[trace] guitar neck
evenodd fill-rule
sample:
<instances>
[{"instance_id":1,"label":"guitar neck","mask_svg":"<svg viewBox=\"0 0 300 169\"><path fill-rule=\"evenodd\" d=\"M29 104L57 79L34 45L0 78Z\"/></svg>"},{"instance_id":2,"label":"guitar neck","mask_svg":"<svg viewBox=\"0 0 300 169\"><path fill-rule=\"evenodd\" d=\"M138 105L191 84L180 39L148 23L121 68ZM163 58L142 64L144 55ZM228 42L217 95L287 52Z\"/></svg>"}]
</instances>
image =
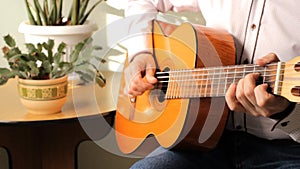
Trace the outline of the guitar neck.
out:
<instances>
[{"instance_id":1,"label":"guitar neck","mask_svg":"<svg viewBox=\"0 0 300 169\"><path fill-rule=\"evenodd\" d=\"M260 77L257 82L258 84L265 83L269 84L274 94L278 94L281 88L282 68L285 64L281 62L277 62L279 63L270 64L263 67L256 65L249 64L245 65L239 65L220 67L198 68L194 69L178 70L171 70L167 72L157 72L157 77L160 83L163 87L167 86L165 93L166 93L165 98L167 99L188 98L211 97L217 97L224 96L229 86L233 83L237 83L240 79L244 78L247 74L254 73L259 73Z\"/></svg>"}]
</instances>

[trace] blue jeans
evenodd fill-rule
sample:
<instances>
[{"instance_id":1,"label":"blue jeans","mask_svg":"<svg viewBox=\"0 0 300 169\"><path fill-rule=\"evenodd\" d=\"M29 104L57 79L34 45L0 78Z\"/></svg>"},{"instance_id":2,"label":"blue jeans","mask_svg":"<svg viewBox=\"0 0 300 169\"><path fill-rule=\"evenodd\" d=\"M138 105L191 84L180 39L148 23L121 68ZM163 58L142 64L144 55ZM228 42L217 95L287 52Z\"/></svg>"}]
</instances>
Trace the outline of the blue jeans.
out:
<instances>
[{"instance_id":1,"label":"blue jeans","mask_svg":"<svg viewBox=\"0 0 300 169\"><path fill-rule=\"evenodd\" d=\"M209 152L194 152L170 150L166 150L162 148L158 148L156 151L157 155L152 155L141 160L134 164L130 169L300 169L300 144L290 140L265 140L243 132L231 131L225 131L217 147L213 150Z\"/></svg>"}]
</instances>

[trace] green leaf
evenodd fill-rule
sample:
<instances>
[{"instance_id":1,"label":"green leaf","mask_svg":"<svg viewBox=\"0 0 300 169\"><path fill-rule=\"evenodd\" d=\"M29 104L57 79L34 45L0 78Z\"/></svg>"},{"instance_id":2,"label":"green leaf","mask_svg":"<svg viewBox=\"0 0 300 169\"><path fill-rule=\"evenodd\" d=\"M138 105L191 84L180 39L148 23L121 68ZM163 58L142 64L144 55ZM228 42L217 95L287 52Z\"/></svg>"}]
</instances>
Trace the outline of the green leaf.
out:
<instances>
[{"instance_id":1,"label":"green leaf","mask_svg":"<svg viewBox=\"0 0 300 169\"><path fill-rule=\"evenodd\" d=\"M0 85L1 85L5 84L8 80L10 78L14 77L14 74L13 76L9 69L5 68L0 68Z\"/></svg>"},{"instance_id":2,"label":"green leaf","mask_svg":"<svg viewBox=\"0 0 300 169\"><path fill-rule=\"evenodd\" d=\"M37 25L42 25L42 21L41 18L40 13L44 13L41 11L40 10L39 6L38 8L39 4L38 0L34 0L34 4L36 12L36 21Z\"/></svg>"},{"instance_id":3,"label":"green leaf","mask_svg":"<svg viewBox=\"0 0 300 169\"><path fill-rule=\"evenodd\" d=\"M58 0L57 7L57 17L61 22L62 20L62 16L63 18L62 14L63 0Z\"/></svg>"},{"instance_id":4,"label":"green leaf","mask_svg":"<svg viewBox=\"0 0 300 169\"><path fill-rule=\"evenodd\" d=\"M99 71L96 72L95 80L97 84L101 87L104 87L106 83L106 79L104 75Z\"/></svg>"},{"instance_id":5,"label":"green leaf","mask_svg":"<svg viewBox=\"0 0 300 169\"><path fill-rule=\"evenodd\" d=\"M85 15L81 18L80 17L79 24L84 24L84 23L88 17L95 8L96 6L100 4L103 0L100 0L94 4Z\"/></svg>"},{"instance_id":6,"label":"green leaf","mask_svg":"<svg viewBox=\"0 0 300 169\"><path fill-rule=\"evenodd\" d=\"M40 25L47 25L47 16L45 12L43 10L38 0L34 0L34 2L37 12L37 24Z\"/></svg>"},{"instance_id":7,"label":"green leaf","mask_svg":"<svg viewBox=\"0 0 300 169\"><path fill-rule=\"evenodd\" d=\"M71 24L72 25L76 25L79 23L78 19L79 21L78 16L79 14L80 0L73 0L72 9Z\"/></svg>"},{"instance_id":8,"label":"green leaf","mask_svg":"<svg viewBox=\"0 0 300 169\"><path fill-rule=\"evenodd\" d=\"M25 43L25 45L29 53L38 52L38 49L35 47L36 46L31 43Z\"/></svg>"},{"instance_id":9,"label":"green leaf","mask_svg":"<svg viewBox=\"0 0 300 169\"><path fill-rule=\"evenodd\" d=\"M61 70L66 72L66 74L69 73L71 73L74 68L72 64L67 62L61 62L59 65L59 67Z\"/></svg>"},{"instance_id":10,"label":"green leaf","mask_svg":"<svg viewBox=\"0 0 300 169\"><path fill-rule=\"evenodd\" d=\"M30 4L29 4L28 0L25 0L25 4L28 16L30 24L33 25L37 25L37 24L33 16L32 12L30 8Z\"/></svg>"},{"instance_id":11,"label":"green leaf","mask_svg":"<svg viewBox=\"0 0 300 169\"><path fill-rule=\"evenodd\" d=\"M79 70L75 71L76 73L80 75L80 79L85 83L87 83L94 80L95 74L95 72L89 69L84 69L86 70L81 69L83 70Z\"/></svg>"},{"instance_id":12,"label":"green leaf","mask_svg":"<svg viewBox=\"0 0 300 169\"><path fill-rule=\"evenodd\" d=\"M50 23L48 24L52 25L56 25L57 23L57 9L56 0L51 0L51 8L49 18Z\"/></svg>"},{"instance_id":13,"label":"green leaf","mask_svg":"<svg viewBox=\"0 0 300 169\"><path fill-rule=\"evenodd\" d=\"M17 48L13 48L11 49L6 51L6 53L4 53L4 59L5 57L8 61L9 60L13 57L17 55L21 55L21 51Z\"/></svg>"},{"instance_id":14,"label":"green leaf","mask_svg":"<svg viewBox=\"0 0 300 169\"><path fill-rule=\"evenodd\" d=\"M54 40L52 39L48 39L47 43L49 47L48 50L52 50L54 46Z\"/></svg>"},{"instance_id":15,"label":"green leaf","mask_svg":"<svg viewBox=\"0 0 300 169\"><path fill-rule=\"evenodd\" d=\"M83 17L86 11L89 1L90 0L82 0L81 3L80 7L79 16L78 15L79 20Z\"/></svg>"},{"instance_id":16,"label":"green leaf","mask_svg":"<svg viewBox=\"0 0 300 169\"><path fill-rule=\"evenodd\" d=\"M53 63L53 54L54 40L52 39L48 39L48 41L43 43L44 50L45 48L47 51L48 56L47 54L48 57L50 62Z\"/></svg>"},{"instance_id":17,"label":"green leaf","mask_svg":"<svg viewBox=\"0 0 300 169\"><path fill-rule=\"evenodd\" d=\"M45 72L49 74L52 70L52 66L50 62L48 60L44 60L46 61L43 61L41 67L43 67Z\"/></svg>"},{"instance_id":18,"label":"green leaf","mask_svg":"<svg viewBox=\"0 0 300 169\"><path fill-rule=\"evenodd\" d=\"M42 53L43 47L41 43L38 43L37 45L37 49L40 53L41 51Z\"/></svg>"},{"instance_id":19,"label":"green leaf","mask_svg":"<svg viewBox=\"0 0 300 169\"><path fill-rule=\"evenodd\" d=\"M49 22L49 14L50 16L49 9L48 0L44 0L43 4L44 14L46 18L45 19L45 25L50 25Z\"/></svg>"},{"instance_id":20,"label":"green leaf","mask_svg":"<svg viewBox=\"0 0 300 169\"><path fill-rule=\"evenodd\" d=\"M53 58L53 63L56 65L58 65L62 60L63 55L60 53L56 53Z\"/></svg>"},{"instance_id":21,"label":"green leaf","mask_svg":"<svg viewBox=\"0 0 300 169\"><path fill-rule=\"evenodd\" d=\"M57 50L59 53L64 53L65 47L66 49L67 44L63 42L61 42L58 47Z\"/></svg>"},{"instance_id":22,"label":"green leaf","mask_svg":"<svg viewBox=\"0 0 300 169\"><path fill-rule=\"evenodd\" d=\"M6 44L10 47L15 47L16 46L16 42L15 41L13 37L12 39L12 35L11 37L8 33L8 35L4 36L4 40Z\"/></svg>"},{"instance_id":23,"label":"green leaf","mask_svg":"<svg viewBox=\"0 0 300 169\"><path fill-rule=\"evenodd\" d=\"M39 73L39 70L36 63L34 61L30 61L29 60L28 65L30 68L30 72L29 70L30 76L30 77L34 78L32 77L38 77Z\"/></svg>"}]
</instances>

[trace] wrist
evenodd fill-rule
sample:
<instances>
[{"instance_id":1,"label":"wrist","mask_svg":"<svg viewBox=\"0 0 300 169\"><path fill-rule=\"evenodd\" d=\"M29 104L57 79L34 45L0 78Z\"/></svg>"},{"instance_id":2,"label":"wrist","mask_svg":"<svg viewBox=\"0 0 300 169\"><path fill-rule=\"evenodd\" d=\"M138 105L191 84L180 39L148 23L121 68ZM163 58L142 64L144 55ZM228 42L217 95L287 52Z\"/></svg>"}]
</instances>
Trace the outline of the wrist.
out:
<instances>
[{"instance_id":1,"label":"wrist","mask_svg":"<svg viewBox=\"0 0 300 169\"><path fill-rule=\"evenodd\" d=\"M272 119L279 120L284 119L286 117L292 112L295 107L296 103L292 102L290 102L290 104L284 111L274 114L268 117Z\"/></svg>"}]
</instances>

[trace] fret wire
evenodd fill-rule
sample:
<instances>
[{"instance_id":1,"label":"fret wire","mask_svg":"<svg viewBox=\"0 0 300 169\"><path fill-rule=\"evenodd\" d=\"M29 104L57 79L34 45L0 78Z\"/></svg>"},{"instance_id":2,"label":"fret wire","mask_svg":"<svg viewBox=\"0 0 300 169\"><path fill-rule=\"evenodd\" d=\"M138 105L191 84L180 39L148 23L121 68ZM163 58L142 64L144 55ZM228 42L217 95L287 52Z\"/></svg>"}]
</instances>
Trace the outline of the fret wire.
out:
<instances>
[{"instance_id":1,"label":"fret wire","mask_svg":"<svg viewBox=\"0 0 300 169\"><path fill-rule=\"evenodd\" d=\"M177 85L178 87L178 83L176 79L177 75L176 77L177 72L175 72L174 71L173 76L172 80L173 78L173 82L172 86L173 90L171 94L171 98L174 98L175 97L176 89Z\"/></svg>"},{"instance_id":2,"label":"fret wire","mask_svg":"<svg viewBox=\"0 0 300 169\"><path fill-rule=\"evenodd\" d=\"M233 82L235 83L235 80L236 76L235 78L236 73L236 69L234 69L235 73L234 74Z\"/></svg>"},{"instance_id":3,"label":"fret wire","mask_svg":"<svg viewBox=\"0 0 300 169\"><path fill-rule=\"evenodd\" d=\"M214 85L215 83L215 77L214 77L216 69L213 69L211 73L213 74L210 76L211 82L210 93L208 94L212 95L212 91L214 87L213 83Z\"/></svg>"},{"instance_id":4,"label":"fret wire","mask_svg":"<svg viewBox=\"0 0 300 169\"><path fill-rule=\"evenodd\" d=\"M183 81L182 77L183 78L181 74L182 74L182 72L178 72L179 77L180 81L178 86L176 94L176 98L181 95L182 91Z\"/></svg>"},{"instance_id":5,"label":"fret wire","mask_svg":"<svg viewBox=\"0 0 300 169\"><path fill-rule=\"evenodd\" d=\"M171 89L169 90L168 91L169 94L168 94L170 97L171 99L171 94L173 90L172 83L173 85L172 77L173 79L172 74L174 73L169 72L169 76L168 89ZM163 83L164 83L164 82L163 81Z\"/></svg>"},{"instance_id":6,"label":"fret wire","mask_svg":"<svg viewBox=\"0 0 300 169\"><path fill-rule=\"evenodd\" d=\"M207 92L208 80L206 75L206 83L205 87L204 96L205 98L207 96ZM209 73L210 72L206 73L209 74Z\"/></svg>"},{"instance_id":7,"label":"fret wire","mask_svg":"<svg viewBox=\"0 0 300 169\"><path fill-rule=\"evenodd\" d=\"M245 74L246 66L243 66L243 73L242 77L245 77Z\"/></svg>"},{"instance_id":8,"label":"fret wire","mask_svg":"<svg viewBox=\"0 0 300 169\"><path fill-rule=\"evenodd\" d=\"M193 84L194 92L192 92L194 97L195 97L198 92L197 85L197 81L195 80L193 82ZM196 78L194 77L196 76L193 76L193 80L194 79ZM193 74L194 75L194 72Z\"/></svg>"},{"instance_id":9,"label":"fret wire","mask_svg":"<svg viewBox=\"0 0 300 169\"><path fill-rule=\"evenodd\" d=\"M172 87L173 91L171 93L171 98L174 98L175 97L176 89L177 85L178 87L178 82L177 81L179 80L176 79L177 75L176 77L177 72L172 73L173 77L172 78L173 82L172 83Z\"/></svg>"},{"instance_id":10,"label":"fret wire","mask_svg":"<svg viewBox=\"0 0 300 169\"><path fill-rule=\"evenodd\" d=\"M200 80L200 84L201 82L200 86L204 85L203 84L203 81L204 80ZM200 88L200 91L199 89L200 92L200 96L202 93L202 88ZM204 74L201 74L202 78L203 79L204 78Z\"/></svg>"},{"instance_id":11,"label":"fret wire","mask_svg":"<svg viewBox=\"0 0 300 169\"><path fill-rule=\"evenodd\" d=\"M228 69L226 70L225 79L225 83L224 87L225 85L223 93L226 92L227 85L228 75L227 77L228 73Z\"/></svg>"},{"instance_id":12,"label":"fret wire","mask_svg":"<svg viewBox=\"0 0 300 169\"><path fill-rule=\"evenodd\" d=\"M172 78L172 73L169 72L169 79L166 81L159 81L159 76L158 78L158 82L162 83L162 88L163 86L164 88L163 83L168 82L167 85L168 86L167 89L167 94L165 95L170 96L170 94L172 90L172 80L171 82Z\"/></svg>"},{"instance_id":13,"label":"fret wire","mask_svg":"<svg viewBox=\"0 0 300 169\"><path fill-rule=\"evenodd\" d=\"M172 73L171 80L173 80L171 84L171 89L173 89L171 90L170 95L171 98L173 98L174 95L174 92L175 90L174 90L175 89L175 80L174 77L176 77L176 76L174 76L175 73ZM174 79L174 80L173 79Z\"/></svg>"},{"instance_id":14,"label":"fret wire","mask_svg":"<svg viewBox=\"0 0 300 169\"><path fill-rule=\"evenodd\" d=\"M181 85L180 87L181 83L181 80L178 78L182 77L178 74L180 74L180 72L176 72L175 75L177 75L173 78L176 79L175 85L176 83L175 87L175 91L173 97L173 98L177 98L177 96L180 91Z\"/></svg>"},{"instance_id":15,"label":"fret wire","mask_svg":"<svg viewBox=\"0 0 300 169\"><path fill-rule=\"evenodd\" d=\"M265 83L266 79L266 67L264 67L264 74L263 79L263 83Z\"/></svg>"},{"instance_id":16,"label":"fret wire","mask_svg":"<svg viewBox=\"0 0 300 169\"><path fill-rule=\"evenodd\" d=\"M178 76L178 74L181 72L176 72L174 78L176 81L175 81L174 86L175 90L172 96L173 98L177 98L176 97L178 94L180 86L180 82L178 82L178 80L175 79L179 77Z\"/></svg>"},{"instance_id":17,"label":"fret wire","mask_svg":"<svg viewBox=\"0 0 300 169\"><path fill-rule=\"evenodd\" d=\"M193 78L193 76L190 76L186 82L188 85L192 85L193 86L193 81L194 83ZM188 90L187 95L187 96L191 96L193 92L190 91L193 91L193 88L190 90Z\"/></svg>"},{"instance_id":18,"label":"fret wire","mask_svg":"<svg viewBox=\"0 0 300 169\"><path fill-rule=\"evenodd\" d=\"M218 88L217 93L219 93L220 84L221 74L221 73L219 73L218 84L217 90ZM224 72L223 73L224 75Z\"/></svg>"},{"instance_id":19,"label":"fret wire","mask_svg":"<svg viewBox=\"0 0 300 169\"><path fill-rule=\"evenodd\" d=\"M179 73L182 75L181 78L182 82L180 86L180 91L179 89L180 93L179 92L178 96L183 96L184 98L186 93L185 92L185 88L183 86L185 85L185 81L184 76L183 77L184 72Z\"/></svg>"}]
</instances>

